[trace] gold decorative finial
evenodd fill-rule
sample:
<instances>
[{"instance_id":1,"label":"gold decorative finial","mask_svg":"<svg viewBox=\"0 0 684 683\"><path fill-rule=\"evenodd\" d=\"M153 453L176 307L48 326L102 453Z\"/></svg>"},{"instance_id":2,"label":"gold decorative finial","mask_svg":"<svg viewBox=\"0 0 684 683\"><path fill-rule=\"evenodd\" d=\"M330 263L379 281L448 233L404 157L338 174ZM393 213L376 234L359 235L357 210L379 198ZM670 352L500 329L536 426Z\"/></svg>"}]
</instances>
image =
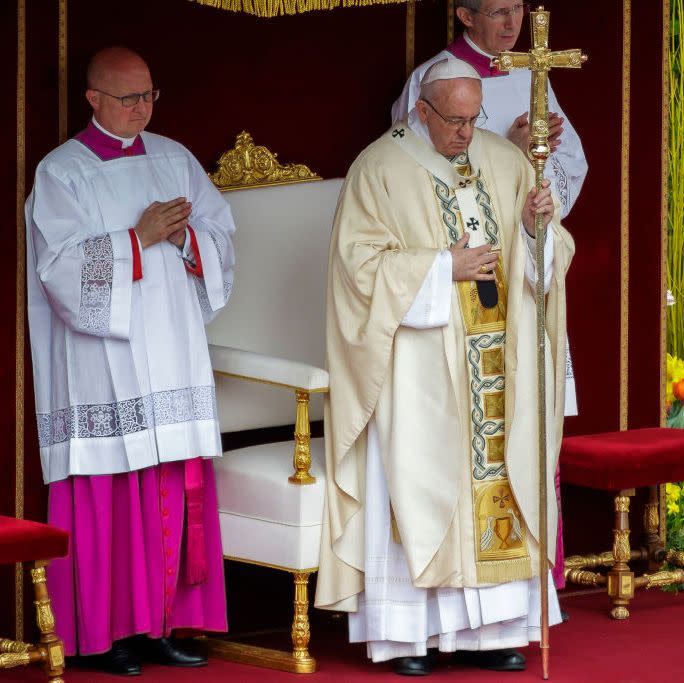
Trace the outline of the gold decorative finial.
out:
<instances>
[{"instance_id":1,"label":"gold decorative finial","mask_svg":"<svg viewBox=\"0 0 684 683\"><path fill-rule=\"evenodd\" d=\"M250 134L244 131L237 136L234 148L222 154L218 162L218 167L215 173L208 175L213 183L222 191L307 181L323 179L304 164L282 164L277 160L277 155L263 146L256 146Z\"/></svg>"}]
</instances>

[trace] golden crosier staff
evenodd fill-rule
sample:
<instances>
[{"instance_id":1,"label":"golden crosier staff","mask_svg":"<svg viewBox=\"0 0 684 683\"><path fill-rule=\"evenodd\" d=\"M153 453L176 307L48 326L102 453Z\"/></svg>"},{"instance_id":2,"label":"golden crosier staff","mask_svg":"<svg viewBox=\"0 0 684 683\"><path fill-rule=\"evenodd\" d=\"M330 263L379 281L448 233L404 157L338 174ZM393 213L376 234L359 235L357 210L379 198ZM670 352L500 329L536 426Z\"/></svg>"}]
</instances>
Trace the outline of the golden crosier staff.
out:
<instances>
[{"instance_id":1,"label":"golden crosier staff","mask_svg":"<svg viewBox=\"0 0 684 683\"><path fill-rule=\"evenodd\" d=\"M530 140L528 155L535 170L537 192L542 189L545 165L550 154L548 116L548 72L552 67L579 68L588 58L578 49L553 52L548 47L550 13L541 6L531 13L531 25L532 47L528 53L502 52L494 62L501 71L508 71L515 68L525 68L532 71L530 115ZM546 406L545 355L545 332L544 251L546 232L541 214L535 218L536 236L536 259L537 359L539 467L539 551L540 565L539 572L541 599L541 634L542 672L544 681L549 678L548 560L547 461Z\"/></svg>"}]
</instances>

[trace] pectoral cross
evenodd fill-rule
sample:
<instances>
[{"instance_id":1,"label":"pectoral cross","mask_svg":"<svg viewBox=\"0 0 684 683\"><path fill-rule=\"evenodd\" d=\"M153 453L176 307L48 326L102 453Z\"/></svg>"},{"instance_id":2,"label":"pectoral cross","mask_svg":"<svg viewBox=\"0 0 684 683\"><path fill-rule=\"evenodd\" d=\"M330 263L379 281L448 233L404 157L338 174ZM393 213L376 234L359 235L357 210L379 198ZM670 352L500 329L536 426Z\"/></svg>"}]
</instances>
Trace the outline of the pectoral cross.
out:
<instances>
[{"instance_id":1,"label":"pectoral cross","mask_svg":"<svg viewBox=\"0 0 684 683\"><path fill-rule=\"evenodd\" d=\"M532 73L530 108L530 141L528 149L528 156L535 170L536 191L542 190L545 166L550 153L548 115L548 72L553 68L579 68L588 58L578 49L553 52L548 47L550 13L541 6L531 13L531 25L532 47L528 53L502 52L493 62L502 72L517 68L528 68ZM545 230L542 216L535 216L536 243L537 367L538 435L539 470L539 571L541 602L541 635L542 673L544 680L549 678L548 552L547 467L545 347L545 321L544 260Z\"/></svg>"}]
</instances>

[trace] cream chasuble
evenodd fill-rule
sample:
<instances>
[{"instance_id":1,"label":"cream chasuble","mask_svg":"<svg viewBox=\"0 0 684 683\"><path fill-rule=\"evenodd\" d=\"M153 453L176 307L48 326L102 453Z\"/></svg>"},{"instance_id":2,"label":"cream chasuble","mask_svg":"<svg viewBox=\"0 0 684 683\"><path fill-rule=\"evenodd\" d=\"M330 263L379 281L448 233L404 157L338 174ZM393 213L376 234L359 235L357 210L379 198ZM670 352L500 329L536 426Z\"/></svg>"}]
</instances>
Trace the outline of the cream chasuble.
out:
<instances>
[{"instance_id":1,"label":"cream chasuble","mask_svg":"<svg viewBox=\"0 0 684 683\"><path fill-rule=\"evenodd\" d=\"M464 181L454 167L405 126L399 125L365 150L352 167L342 193L332 237L327 325L331 392L326 409L329 525L325 526L316 604L355 612L364 584L364 503L368 425L372 415L382 456L387 488L413 587L474 587L533 577L538 531L536 504L536 426L535 313L533 291L524 281L525 247L518 228L524 201L533 179L530 165L512 143L478 130L469 149L472 175ZM453 289L450 324L438 329L416 329L400 326L436 257L464 230L457 207L464 191L474 195L487 240L502 254L499 264L499 306L489 310L472 308L474 285L463 282ZM555 472L563 417L563 383L553 384L553 376L563 376L565 359L564 277L573 252L572 238L561 227L554 227L554 276L548 297L548 321L551 351L547 369L550 473ZM550 558L554 557L556 509L550 505ZM553 474L546 483L553 501Z\"/></svg>"}]
</instances>

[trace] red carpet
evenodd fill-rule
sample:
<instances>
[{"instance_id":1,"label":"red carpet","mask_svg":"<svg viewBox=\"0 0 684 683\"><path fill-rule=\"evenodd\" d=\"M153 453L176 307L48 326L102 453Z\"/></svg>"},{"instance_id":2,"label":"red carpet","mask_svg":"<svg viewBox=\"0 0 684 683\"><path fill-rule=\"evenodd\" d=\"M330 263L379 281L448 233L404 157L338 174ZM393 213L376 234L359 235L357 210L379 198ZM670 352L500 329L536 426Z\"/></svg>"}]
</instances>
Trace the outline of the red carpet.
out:
<instances>
[{"instance_id":1,"label":"red carpet","mask_svg":"<svg viewBox=\"0 0 684 683\"><path fill-rule=\"evenodd\" d=\"M570 614L570 621L551 630L551 681L558 683L658 683L682 678L681 670L684 657L684 596L653 591L640 593L631 608L631 618L625 622L613 622L607 615L607 598L603 595L585 595L564 599L561 604ZM142 677L128 679L132 681L170 683L264 683L293 681L332 682L400 682L414 679L395 676L387 664L373 665L366 660L364 646L347 644L343 630L321 632L313 631L312 653L318 658L319 670L312 676L295 675L212 660L206 669L184 670L155 666L146 666ZM539 650L534 646L527 649L528 668L526 672L500 673L450 667L448 656L440 655L439 666L427 680L485 683L501 682L522 683L541 680ZM0 682L37 683L46 681L40 670L33 668L0 671ZM127 679L74 669L66 674L66 683L113 682Z\"/></svg>"}]
</instances>

